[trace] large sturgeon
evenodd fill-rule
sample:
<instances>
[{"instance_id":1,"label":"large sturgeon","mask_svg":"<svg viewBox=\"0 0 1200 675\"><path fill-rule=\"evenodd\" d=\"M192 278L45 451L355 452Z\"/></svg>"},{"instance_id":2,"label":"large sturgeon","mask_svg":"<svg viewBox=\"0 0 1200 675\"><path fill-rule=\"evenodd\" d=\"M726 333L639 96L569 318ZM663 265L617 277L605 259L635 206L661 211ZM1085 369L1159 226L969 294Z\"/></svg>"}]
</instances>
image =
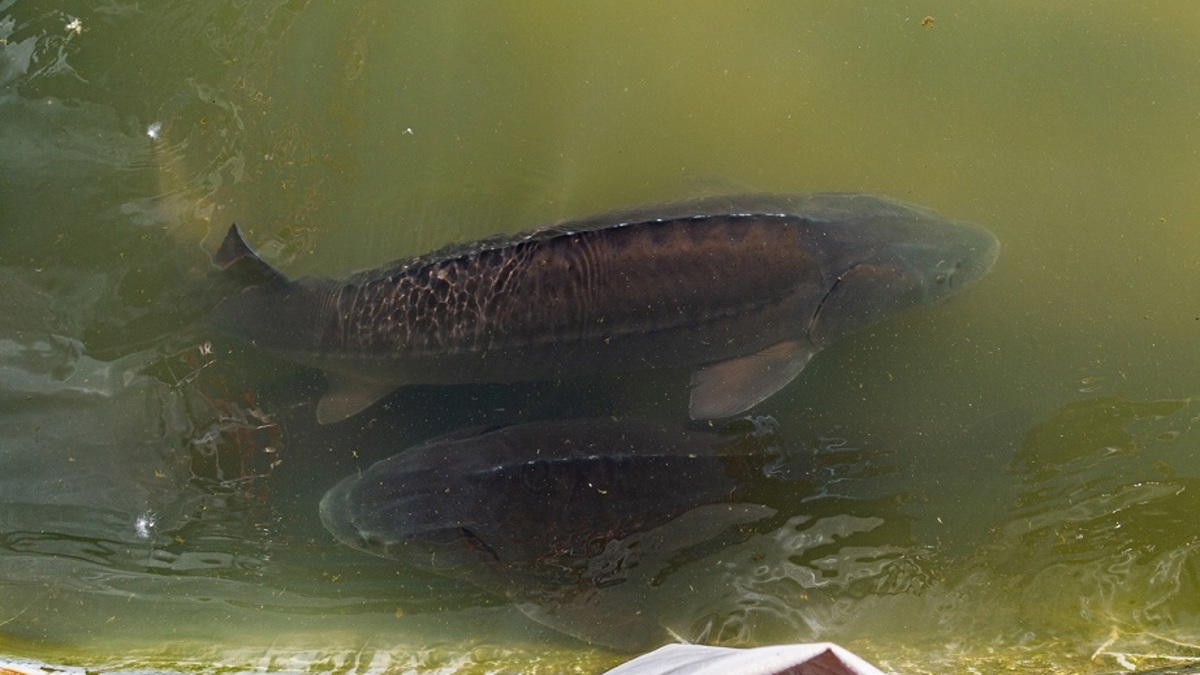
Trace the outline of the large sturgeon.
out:
<instances>
[{"instance_id":1,"label":"large sturgeon","mask_svg":"<svg viewBox=\"0 0 1200 675\"><path fill-rule=\"evenodd\" d=\"M840 337L909 308L941 300L978 280L990 269L1000 250L995 236L979 226L951 220L925 208L865 194L749 195L707 198L592 217L529 232L458 245L337 280L307 277L293 282L258 258L232 225L216 256L217 264L253 284L216 308L215 325L292 361L324 369L330 383L316 410L320 423L335 422L356 414L400 385L530 381L664 367L691 367L690 417L714 420L742 413L777 392L799 374L814 354Z\"/></svg>"},{"instance_id":2,"label":"large sturgeon","mask_svg":"<svg viewBox=\"0 0 1200 675\"><path fill-rule=\"evenodd\" d=\"M627 651L644 650L669 639L652 610L655 590L669 573L685 563L780 526L814 488L811 454L785 452L777 425L771 417L735 422L719 433L687 431L675 424L635 419L595 418L535 422L510 426L462 430L423 442L342 480L320 500L320 518L329 533L348 546L424 570L469 581L493 593L509 597L529 618L577 637Z\"/></svg>"}]
</instances>

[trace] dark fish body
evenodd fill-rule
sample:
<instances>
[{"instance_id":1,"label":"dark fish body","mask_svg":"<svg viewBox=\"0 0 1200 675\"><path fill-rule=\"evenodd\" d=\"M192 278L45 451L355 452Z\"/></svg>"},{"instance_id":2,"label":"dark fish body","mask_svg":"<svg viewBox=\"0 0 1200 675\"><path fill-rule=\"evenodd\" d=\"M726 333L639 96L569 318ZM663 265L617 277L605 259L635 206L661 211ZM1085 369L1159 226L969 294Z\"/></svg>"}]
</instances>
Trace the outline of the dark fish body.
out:
<instances>
[{"instance_id":1,"label":"dark fish body","mask_svg":"<svg viewBox=\"0 0 1200 675\"><path fill-rule=\"evenodd\" d=\"M322 278L289 281L258 259L232 227L216 259L224 267L241 271L254 285L217 308L215 325L294 361L326 370L332 386L317 411L323 423L348 417L403 383L450 384L569 378L656 367L693 367L691 417L702 420L736 415L771 395L799 373L812 355L837 337L913 306L939 300L983 276L999 251L995 238L980 227L949 220L929 210L868 195L830 194L822 195L754 195L712 198L585 219L541 230L452 247L335 281Z\"/></svg>"},{"instance_id":2,"label":"dark fish body","mask_svg":"<svg viewBox=\"0 0 1200 675\"><path fill-rule=\"evenodd\" d=\"M600 418L540 422L451 434L417 445L337 484L320 502L323 525L344 544L415 567L467 580L516 601L533 618L568 632L625 648L658 638L662 629L649 623L634 630L632 624L641 621L637 597L653 579L697 554L740 540L746 527L769 520L778 510L770 504L797 497L802 481L780 481L772 470L781 460L775 423L769 417L737 423L743 427L722 433L685 431L677 426L645 420Z\"/></svg>"},{"instance_id":3,"label":"dark fish body","mask_svg":"<svg viewBox=\"0 0 1200 675\"><path fill-rule=\"evenodd\" d=\"M770 433L728 437L646 420L601 418L539 422L459 432L429 440L376 464L330 490L321 502L322 521L339 540L370 553L449 574L459 565L483 564L505 568L507 574L531 571L535 567L577 573L573 561L600 554L608 542L657 527L700 505L729 502L741 488L766 479L765 467L772 461Z\"/></svg>"}]
</instances>

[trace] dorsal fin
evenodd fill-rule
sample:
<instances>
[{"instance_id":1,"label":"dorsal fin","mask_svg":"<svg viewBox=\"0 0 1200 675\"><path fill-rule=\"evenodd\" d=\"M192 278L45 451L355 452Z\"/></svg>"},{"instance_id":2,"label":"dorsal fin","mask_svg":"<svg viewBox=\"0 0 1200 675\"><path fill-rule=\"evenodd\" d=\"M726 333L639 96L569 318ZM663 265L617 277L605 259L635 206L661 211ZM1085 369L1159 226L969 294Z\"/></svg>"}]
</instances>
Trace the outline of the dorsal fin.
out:
<instances>
[{"instance_id":1,"label":"dorsal fin","mask_svg":"<svg viewBox=\"0 0 1200 675\"><path fill-rule=\"evenodd\" d=\"M222 270L231 275L240 282L248 286L276 283L281 284L290 282L286 276L261 259L244 240L238 227L235 222L229 229L214 257L214 263Z\"/></svg>"}]
</instances>

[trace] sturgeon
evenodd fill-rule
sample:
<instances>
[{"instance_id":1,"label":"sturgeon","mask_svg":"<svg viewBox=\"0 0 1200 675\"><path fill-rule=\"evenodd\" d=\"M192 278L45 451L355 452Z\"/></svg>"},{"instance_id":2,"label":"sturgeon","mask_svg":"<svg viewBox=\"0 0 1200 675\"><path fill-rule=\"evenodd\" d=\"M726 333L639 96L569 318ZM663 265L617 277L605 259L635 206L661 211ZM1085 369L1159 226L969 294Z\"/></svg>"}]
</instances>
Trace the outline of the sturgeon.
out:
<instances>
[{"instance_id":1,"label":"sturgeon","mask_svg":"<svg viewBox=\"0 0 1200 675\"><path fill-rule=\"evenodd\" d=\"M939 301L973 284L990 270L1000 250L996 237L978 225L952 220L926 208L868 194L830 193L806 195L757 194L711 197L596 216L517 234L459 244L336 280L324 278L289 279L256 256L233 224L216 254L215 263L250 285L215 308L213 325L291 361L325 370L329 385L316 408L323 425L352 417L402 384L496 383L583 377L649 368L691 368L689 415L697 420L726 418L743 413L789 384L817 352L841 337L910 308Z\"/></svg>"},{"instance_id":2,"label":"sturgeon","mask_svg":"<svg viewBox=\"0 0 1200 675\"><path fill-rule=\"evenodd\" d=\"M808 453L786 453L776 420L762 417L734 422L719 432L685 430L681 424L639 419L592 418L546 421L497 427L460 430L416 445L343 479L323 496L319 510L322 524L340 543L408 566L469 582L512 601L531 619L576 637L626 651L643 650L670 639L651 610L654 588L682 564L781 526L804 496L815 489Z\"/></svg>"}]
</instances>

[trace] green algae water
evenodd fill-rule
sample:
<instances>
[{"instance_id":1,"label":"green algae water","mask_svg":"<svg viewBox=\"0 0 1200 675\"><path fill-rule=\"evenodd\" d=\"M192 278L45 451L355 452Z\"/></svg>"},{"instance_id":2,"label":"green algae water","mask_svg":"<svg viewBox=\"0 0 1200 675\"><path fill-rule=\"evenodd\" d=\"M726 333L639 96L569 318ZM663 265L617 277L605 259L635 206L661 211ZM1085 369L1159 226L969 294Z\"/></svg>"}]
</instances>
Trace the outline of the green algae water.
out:
<instances>
[{"instance_id":1,"label":"green algae water","mask_svg":"<svg viewBox=\"0 0 1200 675\"><path fill-rule=\"evenodd\" d=\"M629 657L539 626L489 590L373 558L335 543L316 517L320 496L338 480L426 438L462 427L567 415L597 407L614 414L684 415L686 375L665 374L606 383L402 390L362 419L322 428L311 420L322 377L225 341L202 324L216 297L209 256L233 221L267 260L291 275L337 275L465 240L620 208L725 192L863 191L908 200L991 229L1004 246L992 275L953 301L896 318L821 352L795 382L755 411L775 417L790 448L820 458L825 487L796 495L795 515L779 527L680 564L633 604L684 640L731 645L833 640L892 672L1108 672L1200 660L1200 500L1200 115L1200 10L1191 2L662 3L174 2L0 2L0 655L113 670L375 672L598 672Z\"/></svg>"}]
</instances>

